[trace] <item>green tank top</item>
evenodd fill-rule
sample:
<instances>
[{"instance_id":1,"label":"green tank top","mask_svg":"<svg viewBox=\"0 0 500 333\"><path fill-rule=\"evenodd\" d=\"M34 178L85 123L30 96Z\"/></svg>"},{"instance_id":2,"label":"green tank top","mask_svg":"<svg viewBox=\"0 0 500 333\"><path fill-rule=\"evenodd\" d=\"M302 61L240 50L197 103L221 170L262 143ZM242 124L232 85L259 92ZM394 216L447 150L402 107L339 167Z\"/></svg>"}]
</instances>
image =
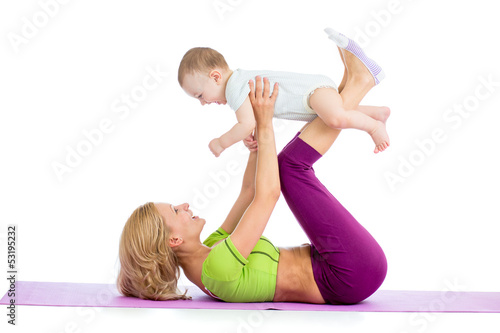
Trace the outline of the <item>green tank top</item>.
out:
<instances>
[{"instance_id":1,"label":"green tank top","mask_svg":"<svg viewBox=\"0 0 500 333\"><path fill-rule=\"evenodd\" d=\"M236 248L231 240L230 235L220 227L206 239L203 244L210 247L220 240L224 240L212 248L208 256L203 263L201 280L206 289L212 297L228 302L264 302L273 300L276 287L276 280L279 257L279 251L266 237L262 236L246 260Z\"/></svg>"}]
</instances>

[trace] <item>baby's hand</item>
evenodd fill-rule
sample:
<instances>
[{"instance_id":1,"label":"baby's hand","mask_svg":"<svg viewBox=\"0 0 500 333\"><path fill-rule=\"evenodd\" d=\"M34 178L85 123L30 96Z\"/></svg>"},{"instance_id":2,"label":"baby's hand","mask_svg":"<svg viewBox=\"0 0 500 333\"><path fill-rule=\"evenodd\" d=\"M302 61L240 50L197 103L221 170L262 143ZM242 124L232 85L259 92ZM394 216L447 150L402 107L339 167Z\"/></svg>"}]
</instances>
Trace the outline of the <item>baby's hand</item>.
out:
<instances>
[{"instance_id":1,"label":"baby's hand","mask_svg":"<svg viewBox=\"0 0 500 333\"><path fill-rule=\"evenodd\" d=\"M209 148L211 151L215 156L215 157L219 157L221 153L226 149L220 145L220 141L219 138L217 138L210 141L209 146Z\"/></svg>"},{"instance_id":2,"label":"baby's hand","mask_svg":"<svg viewBox=\"0 0 500 333\"><path fill-rule=\"evenodd\" d=\"M258 147L257 142L255 139L253 134L250 134L248 137L243 140L244 145L248 148L250 152L252 152L257 151Z\"/></svg>"}]
</instances>

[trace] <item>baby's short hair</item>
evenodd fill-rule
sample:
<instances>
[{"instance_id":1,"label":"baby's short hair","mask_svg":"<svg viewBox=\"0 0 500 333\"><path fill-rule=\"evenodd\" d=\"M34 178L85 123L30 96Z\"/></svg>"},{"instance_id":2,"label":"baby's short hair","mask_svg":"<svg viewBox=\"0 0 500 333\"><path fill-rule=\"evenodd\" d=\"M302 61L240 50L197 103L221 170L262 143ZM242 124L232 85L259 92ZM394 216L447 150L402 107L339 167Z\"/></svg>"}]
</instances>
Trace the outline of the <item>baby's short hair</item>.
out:
<instances>
[{"instance_id":1,"label":"baby's short hair","mask_svg":"<svg viewBox=\"0 0 500 333\"><path fill-rule=\"evenodd\" d=\"M208 73L215 68L220 68L227 71L229 67L223 56L217 51L207 47L195 47L186 52L181 61L178 72L178 80L181 87L184 77L188 74L192 74L196 72L204 73Z\"/></svg>"}]
</instances>

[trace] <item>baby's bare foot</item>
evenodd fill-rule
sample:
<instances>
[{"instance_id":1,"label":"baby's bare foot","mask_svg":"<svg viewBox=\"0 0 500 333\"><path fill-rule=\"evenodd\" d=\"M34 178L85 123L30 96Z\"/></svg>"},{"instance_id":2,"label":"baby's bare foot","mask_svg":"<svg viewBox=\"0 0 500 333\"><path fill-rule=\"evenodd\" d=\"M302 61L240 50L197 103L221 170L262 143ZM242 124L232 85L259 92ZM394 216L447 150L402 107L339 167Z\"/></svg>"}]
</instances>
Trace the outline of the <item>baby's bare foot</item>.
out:
<instances>
[{"instance_id":1,"label":"baby's bare foot","mask_svg":"<svg viewBox=\"0 0 500 333\"><path fill-rule=\"evenodd\" d=\"M385 124L391 112L389 108L390 107L382 106L366 106L360 105L356 110L361 112L365 114L375 120L381 121Z\"/></svg>"},{"instance_id":2,"label":"baby's bare foot","mask_svg":"<svg viewBox=\"0 0 500 333\"><path fill-rule=\"evenodd\" d=\"M385 124L381 121L377 121L377 125L375 129L371 132L369 133L371 136L376 145L374 152L375 153L381 152L385 150L389 145L390 144L389 139L388 133L387 133Z\"/></svg>"},{"instance_id":3,"label":"baby's bare foot","mask_svg":"<svg viewBox=\"0 0 500 333\"><path fill-rule=\"evenodd\" d=\"M378 107L377 113L375 119L381 121L385 124L386 124L387 120L389 117L391 112L389 107L383 106L382 107Z\"/></svg>"}]
</instances>

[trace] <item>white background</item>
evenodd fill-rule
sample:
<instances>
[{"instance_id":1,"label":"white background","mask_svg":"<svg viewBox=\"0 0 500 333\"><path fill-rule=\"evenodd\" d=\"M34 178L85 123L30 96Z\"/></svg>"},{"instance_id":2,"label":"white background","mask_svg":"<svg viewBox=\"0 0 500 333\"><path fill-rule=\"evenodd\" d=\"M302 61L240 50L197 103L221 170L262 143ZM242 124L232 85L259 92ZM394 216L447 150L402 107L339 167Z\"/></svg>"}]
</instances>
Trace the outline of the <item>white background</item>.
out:
<instances>
[{"instance_id":1,"label":"white background","mask_svg":"<svg viewBox=\"0 0 500 333\"><path fill-rule=\"evenodd\" d=\"M0 4L1 37L0 96L1 265L6 273L6 225L18 224L18 280L102 283L114 283L118 267L118 242L124 222L137 206L148 201L189 202L195 214L207 219L202 239L221 224L239 191L247 154L238 143L217 159L209 151L207 142L225 132L236 120L227 106L204 106L186 95L177 83L177 67L184 53L193 46L209 46L223 53L231 68L284 70L328 75L340 84L343 68L335 46L322 31L328 25L360 41L368 54L383 67L388 77L368 94L362 104L391 106L392 114L387 124L392 144L388 150L375 156L370 136L355 130L344 130L335 145L315 167L318 177L360 222L373 234L385 251L390 268L382 289L500 291L498 194L500 161L498 156L500 88L498 33L500 26L494 4L488 0L464 2L419 0L333 1L248 1L242 0L198 1L69 1L63 5L50 0L32 1L25 0ZM69 332L68 323L76 323L79 332L103 332L109 329L209 330L244 332L243 321L255 331L340 329L344 331L417 332L498 330L500 317L492 314L432 314L415 323L410 314L275 312L270 315L245 311L131 309L95 309L95 317L82 317L72 308L36 307L18 307L18 331ZM278 246L294 246L308 241L285 203L281 198L264 234ZM84 132L96 129L105 118L114 126L71 171L58 176L53 163L67 164L68 150L85 144ZM114 112L124 96L138 91L150 68L164 72L161 83L125 114ZM304 125L299 122L281 121L275 123L278 150ZM437 129L444 133L444 142L428 144L425 153L416 143L430 140ZM388 173L401 177L392 187L386 178ZM5 309L0 311L1 325L8 328ZM472 110L462 117L453 107ZM44 3L50 3L51 17L43 12ZM238 172L228 175L227 165L235 165ZM7 288L7 280L1 279L2 296ZM222 182L217 186L212 175L218 174ZM494 82L489 91L483 80ZM179 284L190 284L184 277Z\"/></svg>"}]
</instances>

